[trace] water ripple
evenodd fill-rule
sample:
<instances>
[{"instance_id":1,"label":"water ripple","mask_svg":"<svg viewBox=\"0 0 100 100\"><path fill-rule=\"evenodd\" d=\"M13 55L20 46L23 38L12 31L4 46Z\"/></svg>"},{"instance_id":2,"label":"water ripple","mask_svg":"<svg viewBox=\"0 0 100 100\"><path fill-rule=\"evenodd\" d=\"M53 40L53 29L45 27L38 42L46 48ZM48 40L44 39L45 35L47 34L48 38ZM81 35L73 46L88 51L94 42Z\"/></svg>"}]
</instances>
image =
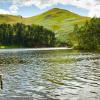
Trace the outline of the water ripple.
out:
<instances>
[{"instance_id":1,"label":"water ripple","mask_svg":"<svg viewBox=\"0 0 100 100\"><path fill-rule=\"evenodd\" d=\"M42 100L100 100L100 54L98 53L85 53L69 50L46 51L32 51L24 50L26 51L10 52L6 53L4 52L0 53L0 71L3 75L3 79L4 89L0 91L0 96L26 96L30 96L37 100L37 99Z\"/></svg>"}]
</instances>

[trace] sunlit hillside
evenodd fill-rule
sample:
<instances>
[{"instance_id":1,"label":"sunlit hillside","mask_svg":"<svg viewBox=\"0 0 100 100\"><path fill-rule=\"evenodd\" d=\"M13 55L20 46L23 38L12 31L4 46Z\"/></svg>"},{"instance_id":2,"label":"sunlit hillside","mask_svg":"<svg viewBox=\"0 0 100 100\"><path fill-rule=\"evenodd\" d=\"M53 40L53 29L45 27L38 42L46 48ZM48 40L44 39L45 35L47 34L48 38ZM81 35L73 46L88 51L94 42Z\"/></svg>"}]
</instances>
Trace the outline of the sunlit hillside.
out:
<instances>
[{"instance_id":1,"label":"sunlit hillside","mask_svg":"<svg viewBox=\"0 0 100 100\"><path fill-rule=\"evenodd\" d=\"M41 14L39 14L39 15L27 18L24 18L20 16L4 15L0 15L0 23L9 23L11 24L19 22L27 24L33 24L40 25L44 26L44 27L49 29L55 32L56 34L57 41L58 40L62 42L67 42L67 35L72 32L73 28L75 24L81 25L85 22L87 22L85 21L90 19L91 18L81 16L72 12L71 12L67 10L56 8L54 8L50 10Z\"/></svg>"}]
</instances>

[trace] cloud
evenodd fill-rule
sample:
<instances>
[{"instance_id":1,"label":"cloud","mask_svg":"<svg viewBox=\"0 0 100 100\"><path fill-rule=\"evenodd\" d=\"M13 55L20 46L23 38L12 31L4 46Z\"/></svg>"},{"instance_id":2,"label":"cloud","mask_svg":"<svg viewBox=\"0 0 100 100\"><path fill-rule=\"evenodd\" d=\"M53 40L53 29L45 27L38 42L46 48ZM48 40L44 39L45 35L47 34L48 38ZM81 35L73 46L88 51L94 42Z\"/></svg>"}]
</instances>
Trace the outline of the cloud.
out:
<instances>
[{"instance_id":1,"label":"cloud","mask_svg":"<svg viewBox=\"0 0 100 100\"><path fill-rule=\"evenodd\" d=\"M10 6L8 10L2 9L0 9L0 14L16 14L19 8L15 5L11 5L13 6Z\"/></svg>"},{"instance_id":2,"label":"cloud","mask_svg":"<svg viewBox=\"0 0 100 100\"><path fill-rule=\"evenodd\" d=\"M40 9L44 9L44 8L59 4L66 5L71 5L75 6L79 8L82 8L88 10L88 16L92 17L95 16L100 17L100 13L99 15L100 9L100 0L0 0L6 3L7 1L12 3L11 7L9 9L10 13L17 13L20 8L24 6L33 6L34 5Z\"/></svg>"},{"instance_id":3,"label":"cloud","mask_svg":"<svg viewBox=\"0 0 100 100\"><path fill-rule=\"evenodd\" d=\"M41 9L51 6L59 4L68 5L68 4L73 5L80 8L87 9L89 11L88 16L92 17L95 16L100 17L100 13L99 15L100 9L100 0L13 0L13 4L15 5L15 4L21 7L22 6L30 6L34 5Z\"/></svg>"},{"instance_id":4,"label":"cloud","mask_svg":"<svg viewBox=\"0 0 100 100\"><path fill-rule=\"evenodd\" d=\"M93 9L92 7L88 15L90 17L95 17L93 16L98 17L100 17L100 5L96 5Z\"/></svg>"},{"instance_id":5,"label":"cloud","mask_svg":"<svg viewBox=\"0 0 100 100\"><path fill-rule=\"evenodd\" d=\"M13 0L13 3L16 4L23 6L30 6L35 5L40 8L43 6L45 6L42 8L48 7L46 6L51 6L59 3L60 4L67 5L68 4L75 5L75 6L88 9L89 8L96 5L97 1L99 2L99 0Z\"/></svg>"},{"instance_id":6,"label":"cloud","mask_svg":"<svg viewBox=\"0 0 100 100\"><path fill-rule=\"evenodd\" d=\"M11 5L9 9L11 13L17 13L17 12L19 8L18 9L17 5Z\"/></svg>"},{"instance_id":7,"label":"cloud","mask_svg":"<svg viewBox=\"0 0 100 100\"><path fill-rule=\"evenodd\" d=\"M0 14L10 14L10 12L3 9L0 9Z\"/></svg>"}]
</instances>

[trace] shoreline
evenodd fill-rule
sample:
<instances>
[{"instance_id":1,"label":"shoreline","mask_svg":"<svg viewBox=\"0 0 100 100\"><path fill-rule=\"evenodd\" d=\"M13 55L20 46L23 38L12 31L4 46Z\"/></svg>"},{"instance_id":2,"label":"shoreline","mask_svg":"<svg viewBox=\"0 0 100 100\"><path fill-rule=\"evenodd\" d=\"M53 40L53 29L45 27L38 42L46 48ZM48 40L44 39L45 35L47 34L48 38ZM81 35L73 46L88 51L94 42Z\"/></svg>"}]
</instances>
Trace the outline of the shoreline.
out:
<instances>
[{"instance_id":1,"label":"shoreline","mask_svg":"<svg viewBox=\"0 0 100 100\"><path fill-rule=\"evenodd\" d=\"M56 50L72 50L74 48L62 47L51 47L47 48L10 48L0 49L0 53L3 52L11 52L24 51L43 51Z\"/></svg>"}]
</instances>

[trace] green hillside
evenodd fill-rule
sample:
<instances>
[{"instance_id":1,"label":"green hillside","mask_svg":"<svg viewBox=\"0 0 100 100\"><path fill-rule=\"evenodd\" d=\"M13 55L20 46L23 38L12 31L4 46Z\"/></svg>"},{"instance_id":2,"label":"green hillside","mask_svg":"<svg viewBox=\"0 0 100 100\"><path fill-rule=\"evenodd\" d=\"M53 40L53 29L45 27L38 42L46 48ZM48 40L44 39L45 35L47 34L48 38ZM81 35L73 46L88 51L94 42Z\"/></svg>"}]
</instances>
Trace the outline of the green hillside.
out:
<instances>
[{"instance_id":1,"label":"green hillside","mask_svg":"<svg viewBox=\"0 0 100 100\"><path fill-rule=\"evenodd\" d=\"M39 15L27 18L23 18L20 16L4 15L0 15L0 23L8 23L12 24L14 23L21 22L25 24L33 24L40 25L44 26L44 27L54 31L56 34L57 41L58 40L62 42L67 42L67 37L68 33L71 33L73 29L73 26L76 24L82 25L85 21L90 19L91 18L81 16L67 10L56 8L54 8L46 12Z\"/></svg>"},{"instance_id":2,"label":"green hillside","mask_svg":"<svg viewBox=\"0 0 100 100\"><path fill-rule=\"evenodd\" d=\"M81 16L67 10L57 8L53 8L55 9L52 9L48 11L37 16L31 17L25 20L26 25L27 24L30 24L35 23L33 24L41 25L49 29L54 31L56 34L56 36L58 40L63 42L67 41L67 34L71 32L72 32L73 28L74 25L77 24L81 25L82 24L87 20L89 19L89 18Z\"/></svg>"},{"instance_id":3,"label":"green hillside","mask_svg":"<svg viewBox=\"0 0 100 100\"><path fill-rule=\"evenodd\" d=\"M19 23L23 22L24 18L21 17L23 16L19 16L9 15L5 14L7 15L3 14L0 14L0 23L4 23L11 24L19 22Z\"/></svg>"}]
</instances>

